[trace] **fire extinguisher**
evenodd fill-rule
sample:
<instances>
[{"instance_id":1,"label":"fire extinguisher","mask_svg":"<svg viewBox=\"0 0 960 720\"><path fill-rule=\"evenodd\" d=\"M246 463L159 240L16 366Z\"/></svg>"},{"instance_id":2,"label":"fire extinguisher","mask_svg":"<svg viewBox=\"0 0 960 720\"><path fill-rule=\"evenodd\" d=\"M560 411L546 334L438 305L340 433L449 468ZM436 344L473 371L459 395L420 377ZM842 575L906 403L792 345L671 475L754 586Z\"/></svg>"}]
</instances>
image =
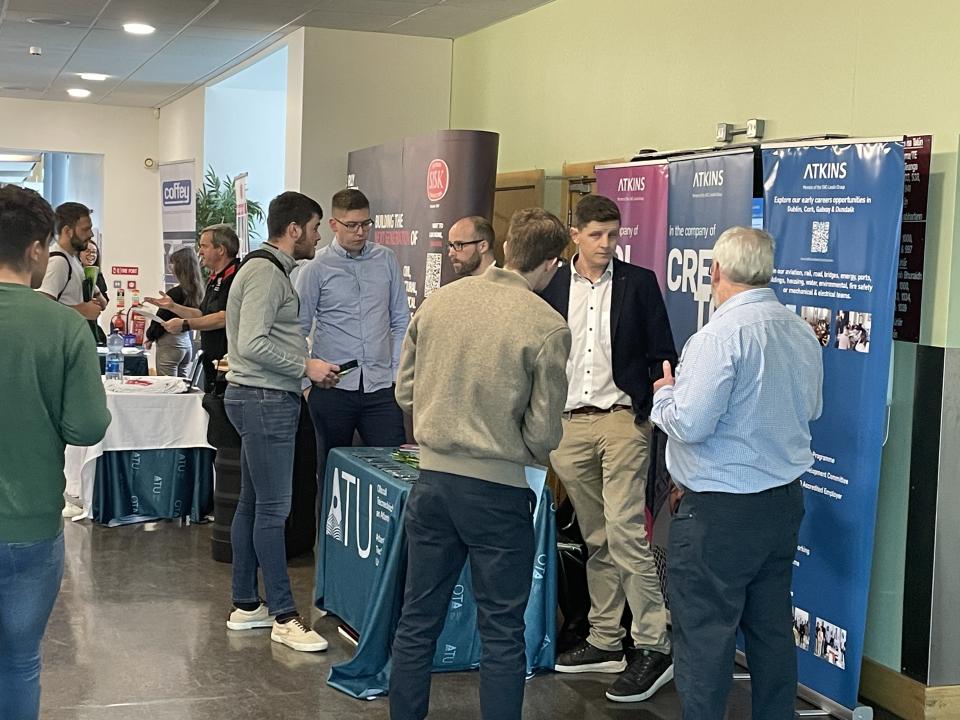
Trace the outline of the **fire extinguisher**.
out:
<instances>
[{"instance_id":1,"label":"fire extinguisher","mask_svg":"<svg viewBox=\"0 0 960 720\"><path fill-rule=\"evenodd\" d=\"M118 310L115 316L111 319L110 324L111 330L116 329L120 335L124 335L125 333L126 324L124 320L122 310Z\"/></svg>"},{"instance_id":2,"label":"fire extinguisher","mask_svg":"<svg viewBox=\"0 0 960 720\"><path fill-rule=\"evenodd\" d=\"M135 342L138 346L143 344L145 338L146 320L142 315L135 313L131 323L131 332L135 337ZM138 307L135 304L131 309Z\"/></svg>"}]
</instances>

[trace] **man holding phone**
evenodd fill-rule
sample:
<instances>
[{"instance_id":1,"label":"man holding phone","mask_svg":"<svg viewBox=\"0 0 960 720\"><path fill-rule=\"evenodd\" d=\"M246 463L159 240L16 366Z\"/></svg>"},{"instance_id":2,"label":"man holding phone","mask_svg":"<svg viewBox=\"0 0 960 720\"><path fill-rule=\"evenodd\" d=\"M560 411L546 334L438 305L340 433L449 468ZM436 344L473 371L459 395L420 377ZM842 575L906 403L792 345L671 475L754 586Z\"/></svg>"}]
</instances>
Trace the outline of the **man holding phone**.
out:
<instances>
[{"instance_id":1,"label":"man holding phone","mask_svg":"<svg viewBox=\"0 0 960 720\"><path fill-rule=\"evenodd\" d=\"M358 189L348 188L334 194L329 224L335 236L330 245L319 250L315 258L304 266L298 276L296 287L300 300L300 324L305 336L313 329L312 357L337 363L342 373L338 387L320 392L314 387L307 400L315 428L318 448L318 477L323 479L326 456L331 448L352 445L355 431L366 445L394 447L406 442L403 415L394 397L394 383L399 363L401 345L410 317L400 264L392 250L369 240L374 223L367 198Z\"/></svg>"}]
</instances>

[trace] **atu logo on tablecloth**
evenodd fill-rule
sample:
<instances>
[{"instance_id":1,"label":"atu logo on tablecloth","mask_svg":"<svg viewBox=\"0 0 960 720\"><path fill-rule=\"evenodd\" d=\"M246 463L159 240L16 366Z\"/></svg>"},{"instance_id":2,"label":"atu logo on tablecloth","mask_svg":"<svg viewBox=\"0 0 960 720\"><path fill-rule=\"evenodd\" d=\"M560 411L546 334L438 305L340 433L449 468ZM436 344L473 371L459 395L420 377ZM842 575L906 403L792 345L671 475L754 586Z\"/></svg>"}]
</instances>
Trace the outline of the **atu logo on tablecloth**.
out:
<instances>
[{"instance_id":1,"label":"atu logo on tablecloth","mask_svg":"<svg viewBox=\"0 0 960 720\"><path fill-rule=\"evenodd\" d=\"M332 492L325 528L325 534L348 547L350 543L350 513L352 504L354 512L354 522L356 546L359 557L366 559L370 556L372 543L373 497L372 483L366 482L368 500L367 515L367 533L366 546L361 546L361 519L360 515L362 492L359 479L354 475L335 467L333 475ZM341 493L341 477L346 485Z\"/></svg>"}]
</instances>

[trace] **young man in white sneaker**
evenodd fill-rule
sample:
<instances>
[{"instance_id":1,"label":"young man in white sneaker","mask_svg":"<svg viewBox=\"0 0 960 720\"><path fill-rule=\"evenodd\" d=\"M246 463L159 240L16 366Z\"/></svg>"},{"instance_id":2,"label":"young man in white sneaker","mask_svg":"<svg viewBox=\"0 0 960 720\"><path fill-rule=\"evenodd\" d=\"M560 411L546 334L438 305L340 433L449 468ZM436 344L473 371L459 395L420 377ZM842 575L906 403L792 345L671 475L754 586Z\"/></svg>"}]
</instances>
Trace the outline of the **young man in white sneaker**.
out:
<instances>
[{"instance_id":1,"label":"young man in white sneaker","mask_svg":"<svg viewBox=\"0 0 960 720\"><path fill-rule=\"evenodd\" d=\"M298 320L299 300L288 277L297 260L312 255L323 210L314 200L297 192L284 192L270 203L267 222L270 238L260 249L247 255L234 280L225 314L230 366L224 402L226 413L241 437L241 491L231 529L233 557L232 596L234 607L226 626L233 631L271 626L271 639L298 651L324 651L329 643L309 627L296 610L287 571L284 532L291 505L294 445L300 409L301 381L305 376L321 388L336 385L338 367L317 359L310 359ZM259 599L257 574L258 565L263 575L267 605Z\"/></svg>"}]
</instances>

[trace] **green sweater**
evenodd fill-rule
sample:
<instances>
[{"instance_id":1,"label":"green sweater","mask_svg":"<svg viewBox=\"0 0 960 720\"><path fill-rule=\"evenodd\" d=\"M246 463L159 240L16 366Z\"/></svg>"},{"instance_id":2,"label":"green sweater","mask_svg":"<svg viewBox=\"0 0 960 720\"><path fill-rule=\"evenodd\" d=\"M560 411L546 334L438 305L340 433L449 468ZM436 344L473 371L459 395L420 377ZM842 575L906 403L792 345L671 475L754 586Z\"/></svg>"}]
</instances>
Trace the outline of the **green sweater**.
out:
<instances>
[{"instance_id":1,"label":"green sweater","mask_svg":"<svg viewBox=\"0 0 960 720\"><path fill-rule=\"evenodd\" d=\"M0 542L8 543L37 541L56 537L62 529L65 444L92 445L102 440L110 421L93 338L88 325L76 311L22 285L0 283L0 362L4 385L2 406L0 410Z\"/></svg>"}]
</instances>

